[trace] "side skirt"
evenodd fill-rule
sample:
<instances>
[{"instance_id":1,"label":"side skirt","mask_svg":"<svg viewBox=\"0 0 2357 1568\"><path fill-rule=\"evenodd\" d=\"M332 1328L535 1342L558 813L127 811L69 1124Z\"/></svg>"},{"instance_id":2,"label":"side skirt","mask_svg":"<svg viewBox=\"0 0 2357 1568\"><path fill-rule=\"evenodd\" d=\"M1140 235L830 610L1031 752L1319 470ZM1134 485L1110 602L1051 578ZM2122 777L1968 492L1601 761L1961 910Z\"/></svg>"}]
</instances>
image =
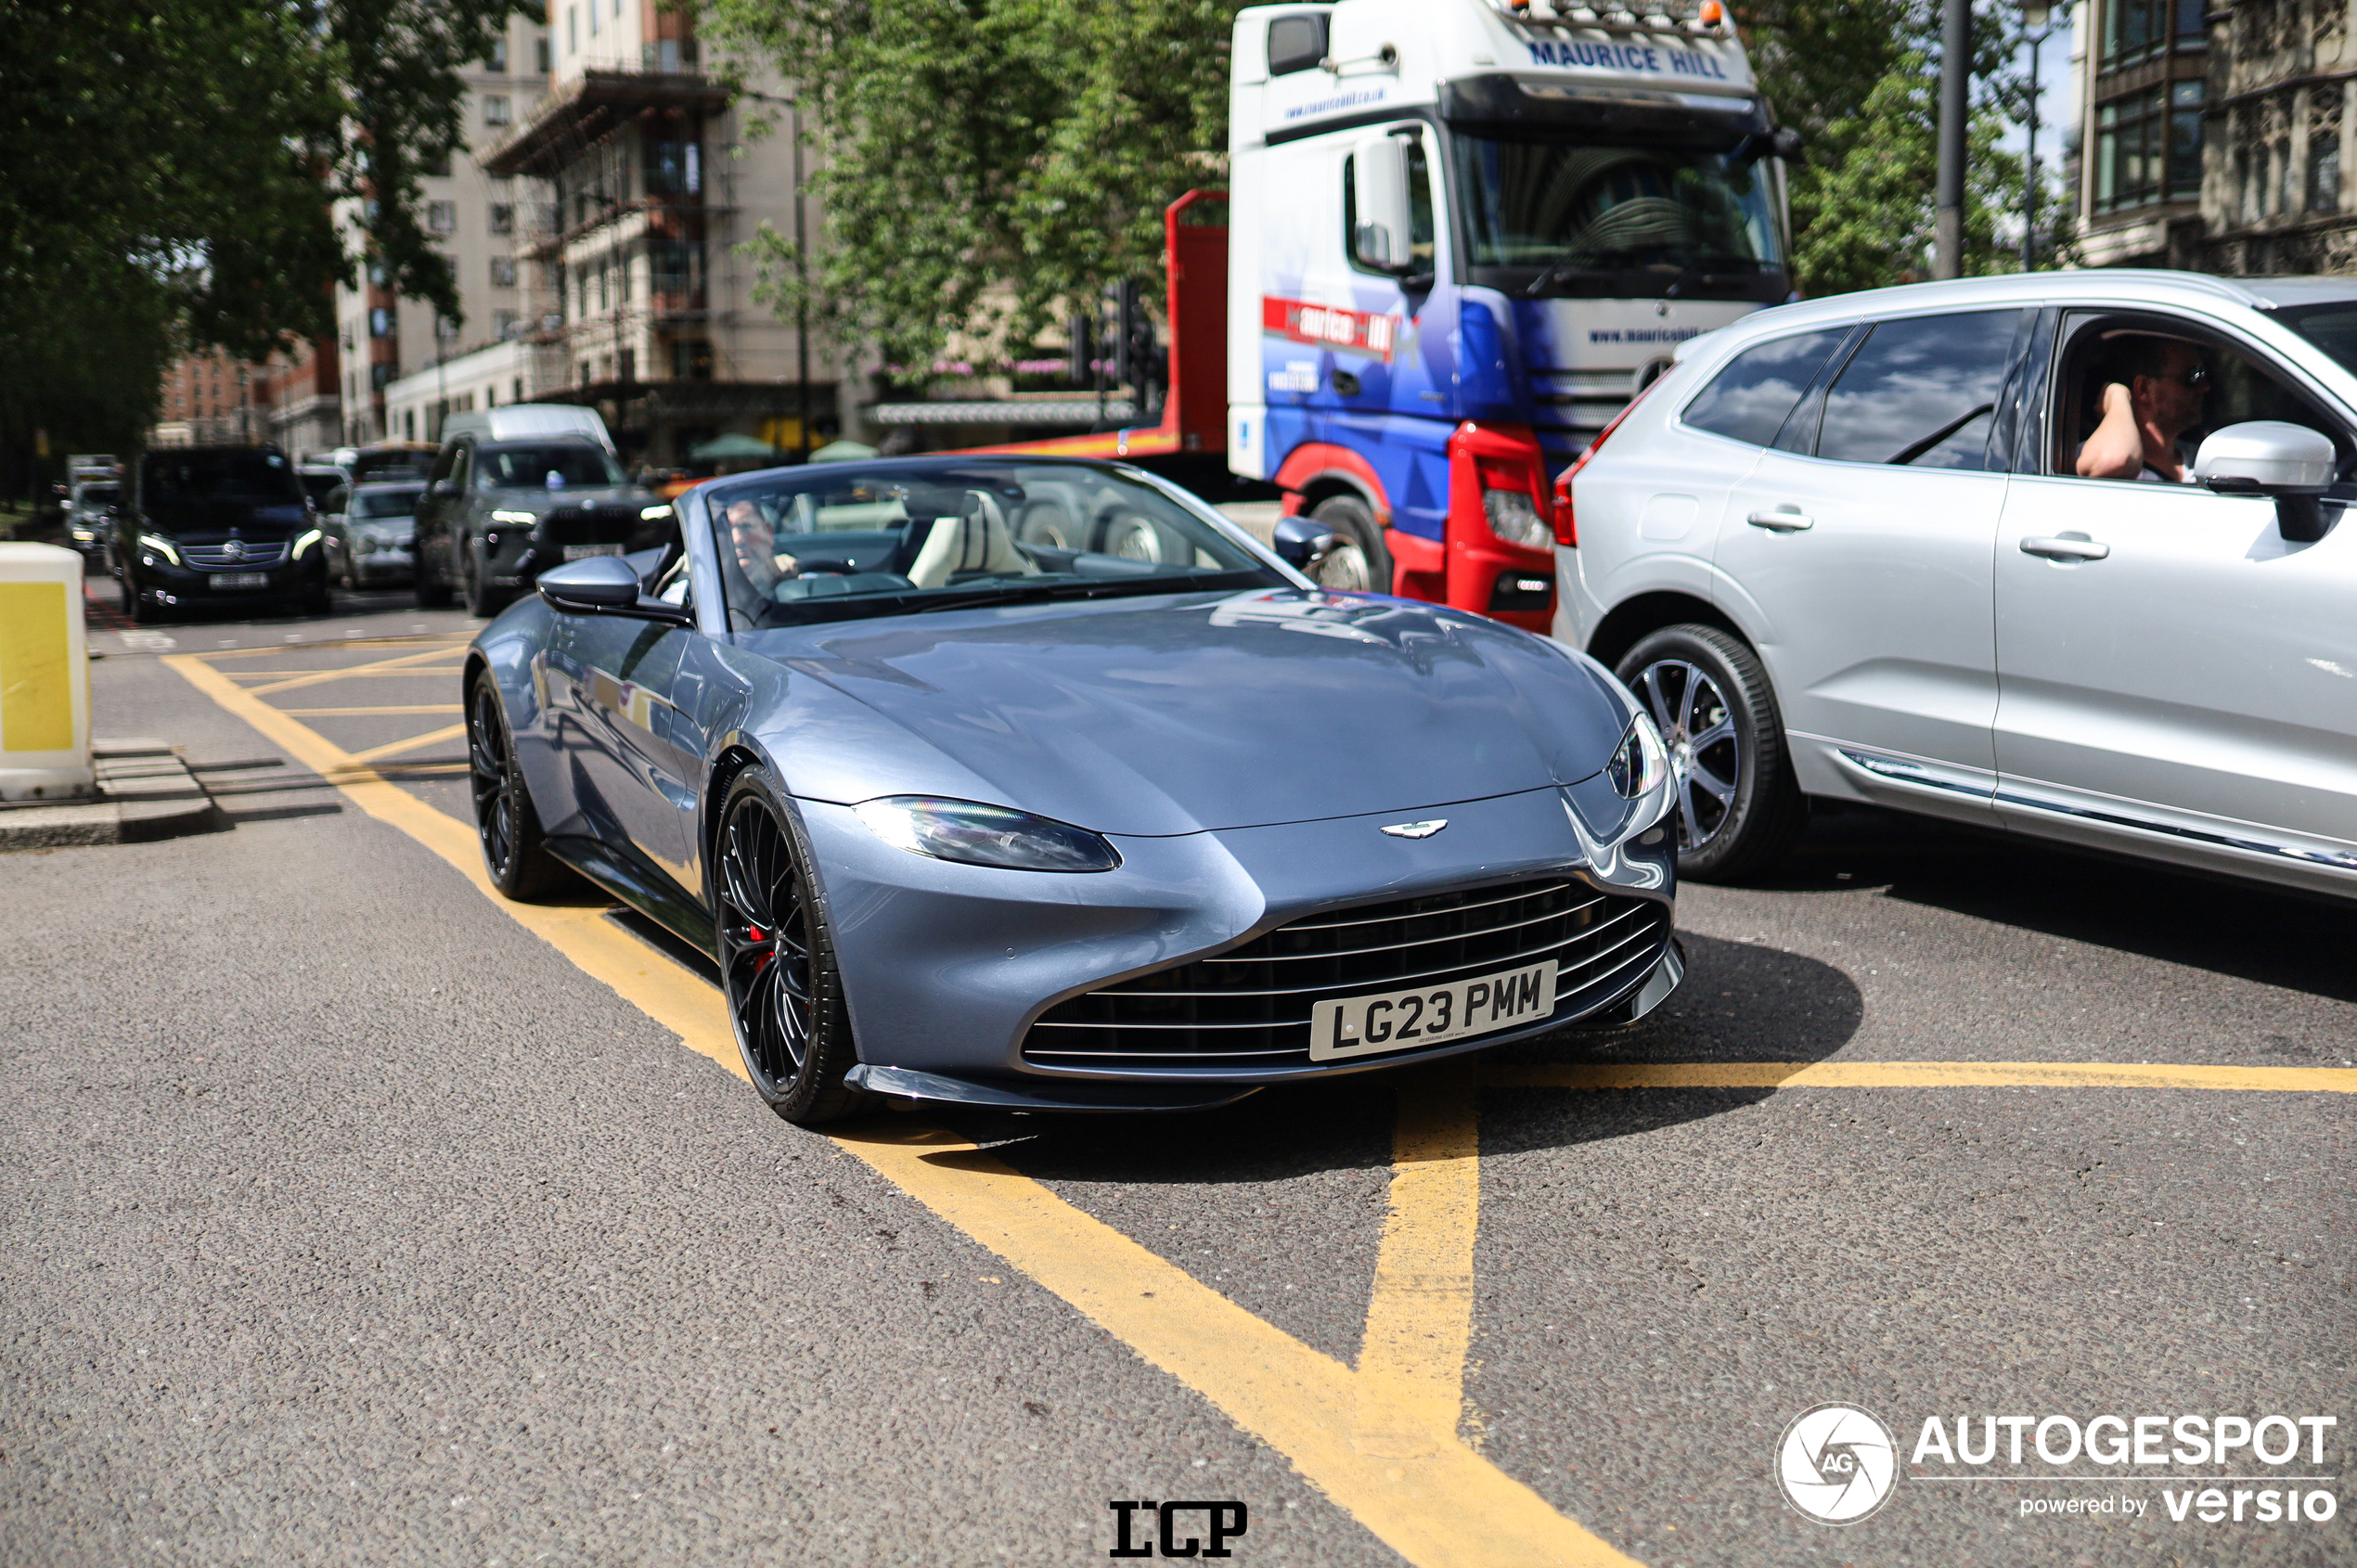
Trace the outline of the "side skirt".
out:
<instances>
[{"instance_id":1,"label":"side skirt","mask_svg":"<svg viewBox=\"0 0 2357 1568\"><path fill-rule=\"evenodd\" d=\"M716 932L710 914L668 879L641 863L638 858L599 839L579 835L549 836L545 844L550 854L624 903L669 930L701 952L713 955L716 950Z\"/></svg>"}]
</instances>

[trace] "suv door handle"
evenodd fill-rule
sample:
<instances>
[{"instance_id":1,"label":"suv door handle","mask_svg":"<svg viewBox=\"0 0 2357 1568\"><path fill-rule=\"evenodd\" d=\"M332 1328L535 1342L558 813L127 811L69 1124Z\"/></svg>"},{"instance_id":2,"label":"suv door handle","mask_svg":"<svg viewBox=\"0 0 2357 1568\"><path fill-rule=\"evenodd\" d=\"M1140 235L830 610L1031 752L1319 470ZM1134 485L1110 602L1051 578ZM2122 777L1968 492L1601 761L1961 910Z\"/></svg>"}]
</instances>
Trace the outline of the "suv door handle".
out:
<instances>
[{"instance_id":1,"label":"suv door handle","mask_svg":"<svg viewBox=\"0 0 2357 1568\"><path fill-rule=\"evenodd\" d=\"M1749 514L1746 521L1751 525L1776 532L1797 532L1813 528L1813 519L1787 506L1766 511L1756 511Z\"/></svg>"},{"instance_id":2,"label":"suv door handle","mask_svg":"<svg viewBox=\"0 0 2357 1568\"><path fill-rule=\"evenodd\" d=\"M2106 544L2091 541L2084 536L2065 536L2054 537L2025 537L2018 543L2022 553L2058 560L2098 560L2107 558L2110 547Z\"/></svg>"}]
</instances>

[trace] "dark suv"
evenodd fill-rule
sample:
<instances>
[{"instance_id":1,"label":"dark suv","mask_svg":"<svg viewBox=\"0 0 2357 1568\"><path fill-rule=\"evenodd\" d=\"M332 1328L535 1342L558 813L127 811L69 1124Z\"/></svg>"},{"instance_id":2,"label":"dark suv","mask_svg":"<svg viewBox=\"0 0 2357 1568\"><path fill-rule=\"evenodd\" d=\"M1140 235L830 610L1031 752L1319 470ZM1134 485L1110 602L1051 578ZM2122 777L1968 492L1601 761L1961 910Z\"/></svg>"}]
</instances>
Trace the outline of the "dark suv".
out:
<instances>
[{"instance_id":1,"label":"dark suv","mask_svg":"<svg viewBox=\"0 0 2357 1568\"><path fill-rule=\"evenodd\" d=\"M596 441L549 436L498 442L470 433L451 440L440 454L417 515L415 574L419 605L444 606L456 587L474 614L490 616L532 586L541 569L596 555L617 555L663 545L676 534L671 508L662 498L630 482L612 455Z\"/></svg>"},{"instance_id":2,"label":"dark suv","mask_svg":"<svg viewBox=\"0 0 2357 1568\"><path fill-rule=\"evenodd\" d=\"M165 447L147 452L137 461L131 495L117 518L114 549L124 610L135 622L194 609L294 602L319 613L329 609L325 539L293 465L283 452L273 446Z\"/></svg>"}]
</instances>

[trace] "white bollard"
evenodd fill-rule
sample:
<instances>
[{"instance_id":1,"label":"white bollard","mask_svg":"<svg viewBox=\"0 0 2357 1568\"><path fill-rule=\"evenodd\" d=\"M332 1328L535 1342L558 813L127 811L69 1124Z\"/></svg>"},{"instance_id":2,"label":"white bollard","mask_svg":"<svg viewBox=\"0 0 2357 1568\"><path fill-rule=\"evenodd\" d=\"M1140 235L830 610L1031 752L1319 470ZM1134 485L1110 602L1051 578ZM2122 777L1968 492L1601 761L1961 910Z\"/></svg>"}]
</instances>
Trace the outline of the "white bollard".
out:
<instances>
[{"instance_id":1,"label":"white bollard","mask_svg":"<svg viewBox=\"0 0 2357 1568\"><path fill-rule=\"evenodd\" d=\"M96 786L91 755L87 657L83 601L83 559L73 550L30 543L0 542L0 801L59 799L93 794Z\"/></svg>"}]
</instances>

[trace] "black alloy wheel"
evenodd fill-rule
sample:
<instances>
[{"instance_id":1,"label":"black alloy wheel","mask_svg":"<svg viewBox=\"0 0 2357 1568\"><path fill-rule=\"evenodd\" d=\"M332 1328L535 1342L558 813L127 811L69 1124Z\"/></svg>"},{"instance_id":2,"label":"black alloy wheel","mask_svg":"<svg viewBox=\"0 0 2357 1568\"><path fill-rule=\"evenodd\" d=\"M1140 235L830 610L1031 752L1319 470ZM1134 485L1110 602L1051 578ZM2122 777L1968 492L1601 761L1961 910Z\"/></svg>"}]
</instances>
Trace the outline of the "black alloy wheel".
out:
<instances>
[{"instance_id":1,"label":"black alloy wheel","mask_svg":"<svg viewBox=\"0 0 2357 1568\"><path fill-rule=\"evenodd\" d=\"M1699 880L1734 880L1761 870L1787 853L1808 822L1808 803L1797 783L1772 689L1754 651L1720 627L1684 623L1655 632L1640 641L1621 661L1616 672L1652 714L1669 753L1680 875Z\"/></svg>"},{"instance_id":2,"label":"black alloy wheel","mask_svg":"<svg viewBox=\"0 0 2357 1568\"><path fill-rule=\"evenodd\" d=\"M543 829L518 765L496 682L487 670L477 673L469 691L467 723L471 791L479 839L491 880L502 894L519 900L537 899L569 885L573 875L547 850Z\"/></svg>"},{"instance_id":3,"label":"black alloy wheel","mask_svg":"<svg viewBox=\"0 0 2357 1568\"><path fill-rule=\"evenodd\" d=\"M1309 513L1314 521L1335 535L1335 546L1309 575L1322 586L1343 592L1391 593L1393 585L1393 564L1372 509L1356 496L1335 495L1319 503Z\"/></svg>"},{"instance_id":4,"label":"black alloy wheel","mask_svg":"<svg viewBox=\"0 0 2357 1568\"><path fill-rule=\"evenodd\" d=\"M135 623L144 624L154 619L154 611L145 603L135 583L126 569L118 578L122 598L122 611Z\"/></svg>"},{"instance_id":5,"label":"black alloy wheel","mask_svg":"<svg viewBox=\"0 0 2357 1568\"><path fill-rule=\"evenodd\" d=\"M814 1125L836 1120L862 1109L869 1098L842 1081L857 1059L823 907L814 895L805 846L764 770L753 768L737 777L726 799L715 857L717 954L733 1029L753 1086L779 1115L800 1125Z\"/></svg>"}]
</instances>

